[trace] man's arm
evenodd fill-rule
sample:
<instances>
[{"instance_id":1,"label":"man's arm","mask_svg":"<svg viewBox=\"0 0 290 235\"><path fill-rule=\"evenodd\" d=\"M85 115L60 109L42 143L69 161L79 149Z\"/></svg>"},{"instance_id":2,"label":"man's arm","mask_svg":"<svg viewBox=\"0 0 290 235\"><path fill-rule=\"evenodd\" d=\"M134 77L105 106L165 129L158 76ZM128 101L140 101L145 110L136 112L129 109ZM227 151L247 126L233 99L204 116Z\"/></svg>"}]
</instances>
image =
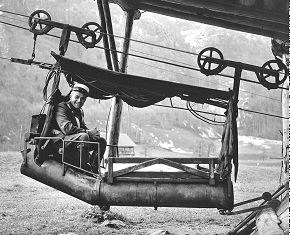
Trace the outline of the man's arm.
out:
<instances>
[{"instance_id":1,"label":"man's arm","mask_svg":"<svg viewBox=\"0 0 290 235\"><path fill-rule=\"evenodd\" d=\"M82 119L81 117L80 127L84 129L88 130L88 128L85 123L84 120L84 113L82 109L80 109L81 115Z\"/></svg>"},{"instance_id":2,"label":"man's arm","mask_svg":"<svg viewBox=\"0 0 290 235\"><path fill-rule=\"evenodd\" d=\"M80 128L72 123L69 113L69 110L63 105L58 105L57 109L56 110L56 121L61 131L66 135L70 135L79 133L87 131L83 128Z\"/></svg>"}]
</instances>

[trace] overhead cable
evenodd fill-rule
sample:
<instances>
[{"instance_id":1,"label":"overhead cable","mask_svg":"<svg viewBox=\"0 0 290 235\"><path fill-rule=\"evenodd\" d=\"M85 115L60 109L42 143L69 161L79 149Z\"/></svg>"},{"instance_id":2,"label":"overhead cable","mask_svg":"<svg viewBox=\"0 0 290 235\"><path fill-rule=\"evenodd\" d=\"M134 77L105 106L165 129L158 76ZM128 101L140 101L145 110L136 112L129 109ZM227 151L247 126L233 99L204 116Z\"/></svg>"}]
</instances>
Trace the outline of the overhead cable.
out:
<instances>
[{"instance_id":1,"label":"overhead cable","mask_svg":"<svg viewBox=\"0 0 290 235\"><path fill-rule=\"evenodd\" d=\"M237 108L240 110L247 112L249 112L263 115L277 118L288 119L288 117L284 117L267 113L255 111L241 108ZM187 108L178 107L174 106L170 106L157 104L152 105L155 106L157 106L171 108L175 109L188 110ZM206 114L212 114L210 115L220 116L224 117L224 115L214 113L203 111L198 110L194 110L194 111ZM38 62L30 65L32 65L41 66L42 64L49 65L48 63L42 63ZM4 57L0 56L0 59L7 60L11 61L11 58ZM44 67L47 68L48 70L48 67ZM51 65L52 67L52 64Z\"/></svg>"},{"instance_id":2,"label":"overhead cable","mask_svg":"<svg viewBox=\"0 0 290 235\"><path fill-rule=\"evenodd\" d=\"M134 61L136 63L137 63L154 68L158 69L172 73L187 77L196 79L200 81L208 83L213 84L224 87L228 88L228 86L215 82L210 81L206 81L206 80L195 77L189 75L174 71L166 69L156 66L145 63L140 62L136 60L131 60ZM270 99L277 102L281 102L281 100L277 99L267 96L265 96L258 94L247 91L242 90L239 92L241 92L265 98Z\"/></svg>"},{"instance_id":3,"label":"overhead cable","mask_svg":"<svg viewBox=\"0 0 290 235\"><path fill-rule=\"evenodd\" d=\"M121 51L109 49L103 47L97 46L94 47L96 48L103 49L117 52L118 53L129 55L131 56L140 58L153 61L162 63L174 66L188 69L198 71L200 72L200 70L193 67L185 66L176 64L169 62L164 61L146 57L134 54L121 52ZM29 29L16 25L1 21L0 22L1 23L14 27L22 29L29 31ZM241 78L240 80L246 81L250 83L261 84L258 82L247 79L245 79ZM221 76L228 77L234 79L235 79L234 77L227 75L220 74L217 76ZM61 37L51 34L47 33L46 35L51 36L56 38L60 38ZM77 43L81 43L78 41L70 39L69 41L70 41ZM289 90L286 88L282 87L278 87L278 89L284 89Z\"/></svg>"},{"instance_id":4,"label":"overhead cable","mask_svg":"<svg viewBox=\"0 0 290 235\"><path fill-rule=\"evenodd\" d=\"M214 125L223 125L224 123L225 122L221 122L214 120L208 118L199 114L198 113L197 111L193 109L190 102L188 102L187 103L186 102L187 108L193 116L194 116L198 119L209 124Z\"/></svg>"},{"instance_id":5,"label":"overhead cable","mask_svg":"<svg viewBox=\"0 0 290 235\"><path fill-rule=\"evenodd\" d=\"M271 114L262 112L255 111L241 108L237 108L240 110L246 112L254 113L266 116L275 117L275 118L288 119L288 117L285 117ZM187 108L172 106L156 104L152 105L155 106L170 108L182 110L187 110L185 111L189 110ZM220 116L224 117L224 115L208 112L198 110L194 110L201 113L214 115L216 116Z\"/></svg>"},{"instance_id":6,"label":"overhead cable","mask_svg":"<svg viewBox=\"0 0 290 235\"><path fill-rule=\"evenodd\" d=\"M183 68L191 70L199 71L200 73L200 71L201 70L191 66L186 66L178 64L160 60L155 59L147 57L129 53L126 53L121 51L110 49L109 49L95 45L95 48L110 50L112 52L116 52L121 54L128 55L139 58L161 63ZM11 24L6 22L0 21L0 23L2 23L19 28L24 29L29 31L29 29L15 25ZM245 81L250 83L261 84L257 81L255 81L243 78L240 78L240 80ZM234 77L229 75L224 74L220 74L217 76L229 77L227 78L235 79ZM49 34L47 33L48 36L51 36L56 38L60 38L60 37L55 35ZM279 89L286 89L288 88L281 87L280 85ZM72 40L71 39L69 40L78 43L80 42L73 40Z\"/></svg>"},{"instance_id":7,"label":"overhead cable","mask_svg":"<svg viewBox=\"0 0 290 235\"><path fill-rule=\"evenodd\" d=\"M110 35L108 36L113 36L117 38L120 38L125 40L129 40L131 41L140 43L153 46L159 47L164 49L168 49L171 50L188 54L195 55L197 56L199 54L191 52L175 48L164 46L152 43L146 42L139 40L128 38L122 36L110 34L109 33L105 33L101 32L103 34ZM15 15L26 17L28 18L29 16L16 13L9 11L0 10L1 13L1 11L3 12Z\"/></svg>"},{"instance_id":8,"label":"overhead cable","mask_svg":"<svg viewBox=\"0 0 290 235\"><path fill-rule=\"evenodd\" d=\"M0 12L8 13L14 15L25 17L29 18L29 16L17 13L13 12L0 9Z\"/></svg>"}]
</instances>

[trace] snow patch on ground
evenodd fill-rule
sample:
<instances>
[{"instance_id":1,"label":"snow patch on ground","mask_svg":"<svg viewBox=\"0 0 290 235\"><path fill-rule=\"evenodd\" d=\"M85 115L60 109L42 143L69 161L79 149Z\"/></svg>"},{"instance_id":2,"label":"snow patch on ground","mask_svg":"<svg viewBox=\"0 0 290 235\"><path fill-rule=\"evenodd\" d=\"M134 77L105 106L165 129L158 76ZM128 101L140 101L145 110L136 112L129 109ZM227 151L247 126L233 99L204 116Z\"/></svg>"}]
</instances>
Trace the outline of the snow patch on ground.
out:
<instances>
[{"instance_id":1,"label":"snow patch on ground","mask_svg":"<svg viewBox=\"0 0 290 235\"><path fill-rule=\"evenodd\" d=\"M158 146L166 149L170 149L174 148L174 144L172 140L169 140L169 142L160 142L159 141Z\"/></svg>"},{"instance_id":2,"label":"snow patch on ground","mask_svg":"<svg viewBox=\"0 0 290 235\"><path fill-rule=\"evenodd\" d=\"M175 149L174 144L172 140L169 140L169 142L160 142L159 141L158 146L165 149L168 149L176 153L187 154L192 154L192 152L189 152L184 150L180 148L176 148Z\"/></svg>"},{"instance_id":3,"label":"snow patch on ground","mask_svg":"<svg viewBox=\"0 0 290 235\"><path fill-rule=\"evenodd\" d=\"M192 154L192 152L189 152L184 150L180 148L171 148L172 151L176 153L187 154Z\"/></svg>"},{"instance_id":4,"label":"snow patch on ground","mask_svg":"<svg viewBox=\"0 0 290 235\"><path fill-rule=\"evenodd\" d=\"M133 123L132 125L131 123L132 128L139 130L137 131L142 131L142 129L140 127Z\"/></svg>"},{"instance_id":5,"label":"snow patch on ground","mask_svg":"<svg viewBox=\"0 0 290 235\"><path fill-rule=\"evenodd\" d=\"M204 128L198 127L198 131L199 129L200 131L199 135L203 138L220 138L221 136L220 134L215 131L212 127Z\"/></svg>"},{"instance_id":6,"label":"snow patch on ground","mask_svg":"<svg viewBox=\"0 0 290 235\"><path fill-rule=\"evenodd\" d=\"M239 142L242 142L244 144L250 144L263 147L266 149L270 149L271 147L268 145L275 144L281 144L281 141L275 140L264 139L262 138L250 136L239 136L238 138Z\"/></svg>"}]
</instances>

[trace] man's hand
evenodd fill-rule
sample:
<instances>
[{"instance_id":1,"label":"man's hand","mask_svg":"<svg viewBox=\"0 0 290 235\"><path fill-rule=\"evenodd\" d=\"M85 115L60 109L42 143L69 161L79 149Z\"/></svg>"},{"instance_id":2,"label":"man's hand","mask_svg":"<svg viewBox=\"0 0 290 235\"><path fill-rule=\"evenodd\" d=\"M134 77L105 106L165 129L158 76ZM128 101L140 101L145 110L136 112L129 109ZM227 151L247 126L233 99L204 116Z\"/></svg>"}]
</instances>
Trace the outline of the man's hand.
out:
<instances>
[{"instance_id":1,"label":"man's hand","mask_svg":"<svg viewBox=\"0 0 290 235\"><path fill-rule=\"evenodd\" d=\"M94 128L95 129L87 130L87 132L91 140L96 140L100 138L100 133L98 129Z\"/></svg>"}]
</instances>

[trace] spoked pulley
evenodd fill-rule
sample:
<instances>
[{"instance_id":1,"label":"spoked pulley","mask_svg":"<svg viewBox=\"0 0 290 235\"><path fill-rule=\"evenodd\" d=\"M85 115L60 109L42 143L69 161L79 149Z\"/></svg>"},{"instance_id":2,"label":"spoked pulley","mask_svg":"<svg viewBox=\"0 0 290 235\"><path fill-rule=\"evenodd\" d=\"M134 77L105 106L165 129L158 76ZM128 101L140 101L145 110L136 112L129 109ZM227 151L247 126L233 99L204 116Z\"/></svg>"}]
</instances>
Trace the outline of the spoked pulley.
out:
<instances>
[{"instance_id":1,"label":"spoked pulley","mask_svg":"<svg viewBox=\"0 0 290 235\"><path fill-rule=\"evenodd\" d=\"M51 20L51 16L46 11L42 10L36 10L30 15L28 23L30 27L30 31L36 35L40 35L48 33L51 29L56 28L62 29L63 31L64 38L67 37L64 41L69 40L70 34L71 32L75 32L77 36L79 42L86 48L92 48L101 40L103 35L102 28L98 23L94 22L89 22L83 25L81 28L74 26L57 22Z\"/></svg>"},{"instance_id":2,"label":"spoked pulley","mask_svg":"<svg viewBox=\"0 0 290 235\"><path fill-rule=\"evenodd\" d=\"M223 54L217 48L211 47L210 47L203 49L199 54L197 60L198 65L200 69L200 71L206 75L215 75L221 72L225 67L220 63L213 62L211 59L213 58L221 60L223 60Z\"/></svg>"},{"instance_id":3,"label":"spoked pulley","mask_svg":"<svg viewBox=\"0 0 290 235\"><path fill-rule=\"evenodd\" d=\"M275 71L278 73L274 76L263 72L258 73L257 76L258 79L260 83L264 86L269 89L277 89L279 85L281 85L287 78L288 74L288 70L285 64L281 61L277 59L275 60L270 60L263 64L262 68L267 69L271 71Z\"/></svg>"},{"instance_id":4,"label":"spoked pulley","mask_svg":"<svg viewBox=\"0 0 290 235\"><path fill-rule=\"evenodd\" d=\"M53 27L51 26L40 22L39 20L51 21L51 16L46 11L42 10L35 10L30 16L28 22L30 27L30 31L35 34L37 35L41 35L45 34L50 31Z\"/></svg>"}]
</instances>

